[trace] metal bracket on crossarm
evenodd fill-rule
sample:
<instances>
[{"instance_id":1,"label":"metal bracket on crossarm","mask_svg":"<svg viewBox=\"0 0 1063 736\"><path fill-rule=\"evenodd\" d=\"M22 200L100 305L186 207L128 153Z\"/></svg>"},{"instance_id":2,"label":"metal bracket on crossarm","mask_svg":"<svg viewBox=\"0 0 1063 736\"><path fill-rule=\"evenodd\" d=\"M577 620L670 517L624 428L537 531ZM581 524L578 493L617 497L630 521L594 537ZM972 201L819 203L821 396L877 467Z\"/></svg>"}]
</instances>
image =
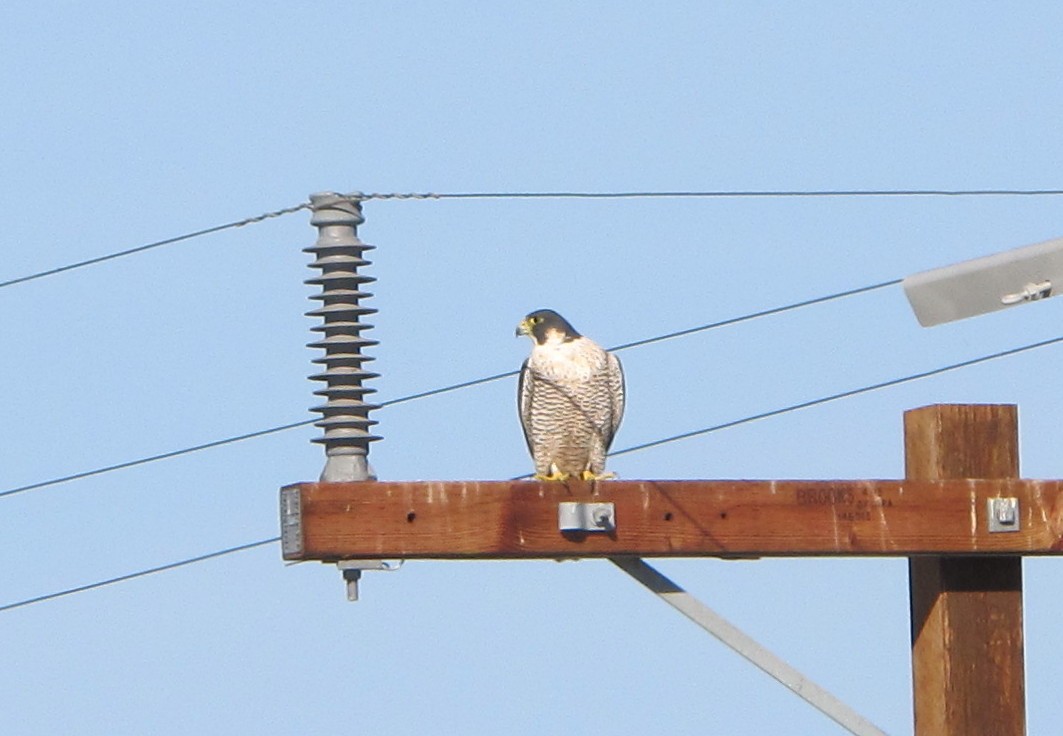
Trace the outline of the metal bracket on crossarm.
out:
<instances>
[{"instance_id":1,"label":"metal bracket on crossarm","mask_svg":"<svg viewBox=\"0 0 1063 736\"><path fill-rule=\"evenodd\" d=\"M558 527L561 532L610 532L616 529L616 517L614 503L608 502L589 503L585 502L560 502L558 509Z\"/></svg>"},{"instance_id":2,"label":"metal bracket on crossarm","mask_svg":"<svg viewBox=\"0 0 1063 736\"><path fill-rule=\"evenodd\" d=\"M400 568L404 562L400 560L395 562L382 560L345 560L337 563L337 567L341 572L346 585L347 599L353 603L359 600L359 583L363 570L394 571Z\"/></svg>"}]
</instances>

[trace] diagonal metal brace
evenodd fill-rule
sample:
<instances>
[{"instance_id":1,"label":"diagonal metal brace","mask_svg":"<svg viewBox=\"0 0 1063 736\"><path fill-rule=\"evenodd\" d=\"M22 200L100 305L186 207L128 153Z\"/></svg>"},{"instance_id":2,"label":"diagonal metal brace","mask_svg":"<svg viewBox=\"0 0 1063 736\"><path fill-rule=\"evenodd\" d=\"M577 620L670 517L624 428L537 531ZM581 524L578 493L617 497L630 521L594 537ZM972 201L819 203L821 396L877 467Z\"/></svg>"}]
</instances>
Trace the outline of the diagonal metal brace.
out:
<instances>
[{"instance_id":1,"label":"diagonal metal brace","mask_svg":"<svg viewBox=\"0 0 1063 736\"><path fill-rule=\"evenodd\" d=\"M786 663L640 558L636 557L611 557L610 561L688 618L850 732L859 736L886 736L885 732L873 725L831 694Z\"/></svg>"}]
</instances>

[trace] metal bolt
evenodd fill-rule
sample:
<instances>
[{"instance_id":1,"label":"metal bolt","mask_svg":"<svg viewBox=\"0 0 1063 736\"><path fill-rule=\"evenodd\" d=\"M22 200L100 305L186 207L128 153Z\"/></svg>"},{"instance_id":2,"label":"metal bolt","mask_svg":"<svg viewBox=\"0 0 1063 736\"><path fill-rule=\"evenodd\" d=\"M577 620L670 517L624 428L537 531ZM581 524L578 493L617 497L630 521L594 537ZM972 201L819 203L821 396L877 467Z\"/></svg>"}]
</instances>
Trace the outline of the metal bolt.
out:
<instances>
[{"instance_id":1,"label":"metal bolt","mask_svg":"<svg viewBox=\"0 0 1063 736\"><path fill-rule=\"evenodd\" d=\"M611 514L610 509L602 507L599 507L594 510L593 518L595 525L601 528L607 529L612 527Z\"/></svg>"},{"instance_id":2,"label":"metal bolt","mask_svg":"<svg viewBox=\"0 0 1063 736\"><path fill-rule=\"evenodd\" d=\"M346 585L347 599L351 602L357 602L359 598L359 589L358 584L361 577L361 569L342 569L342 575Z\"/></svg>"}]
</instances>

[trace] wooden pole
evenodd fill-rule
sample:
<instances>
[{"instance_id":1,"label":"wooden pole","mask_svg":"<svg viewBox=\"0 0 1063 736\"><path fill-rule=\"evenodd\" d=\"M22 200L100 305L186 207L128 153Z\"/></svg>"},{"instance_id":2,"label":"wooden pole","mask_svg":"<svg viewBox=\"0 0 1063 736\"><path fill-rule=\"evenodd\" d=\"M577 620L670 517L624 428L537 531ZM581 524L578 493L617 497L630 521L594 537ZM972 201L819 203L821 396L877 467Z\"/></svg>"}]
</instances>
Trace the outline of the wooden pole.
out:
<instances>
[{"instance_id":1,"label":"wooden pole","mask_svg":"<svg viewBox=\"0 0 1063 736\"><path fill-rule=\"evenodd\" d=\"M915 736L1018 736L1025 733L1025 718L1021 556L947 557L930 556L909 558ZM905 413L906 478L924 480L959 478L1018 478L1017 408L1012 405L937 405L913 410ZM974 508L976 524L987 524L985 508Z\"/></svg>"}]
</instances>

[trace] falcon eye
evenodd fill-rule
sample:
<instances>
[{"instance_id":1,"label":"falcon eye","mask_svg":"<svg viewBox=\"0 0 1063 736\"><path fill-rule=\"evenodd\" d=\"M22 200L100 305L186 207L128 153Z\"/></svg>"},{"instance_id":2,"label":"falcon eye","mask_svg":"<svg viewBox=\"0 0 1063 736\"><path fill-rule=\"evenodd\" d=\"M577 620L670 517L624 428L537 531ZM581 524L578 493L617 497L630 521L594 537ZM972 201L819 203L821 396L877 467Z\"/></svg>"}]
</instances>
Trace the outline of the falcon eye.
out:
<instances>
[{"instance_id":1,"label":"falcon eye","mask_svg":"<svg viewBox=\"0 0 1063 736\"><path fill-rule=\"evenodd\" d=\"M536 324L541 323L544 319L540 316L535 316L531 318L531 323Z\"/></svg>"}]
</instances>

